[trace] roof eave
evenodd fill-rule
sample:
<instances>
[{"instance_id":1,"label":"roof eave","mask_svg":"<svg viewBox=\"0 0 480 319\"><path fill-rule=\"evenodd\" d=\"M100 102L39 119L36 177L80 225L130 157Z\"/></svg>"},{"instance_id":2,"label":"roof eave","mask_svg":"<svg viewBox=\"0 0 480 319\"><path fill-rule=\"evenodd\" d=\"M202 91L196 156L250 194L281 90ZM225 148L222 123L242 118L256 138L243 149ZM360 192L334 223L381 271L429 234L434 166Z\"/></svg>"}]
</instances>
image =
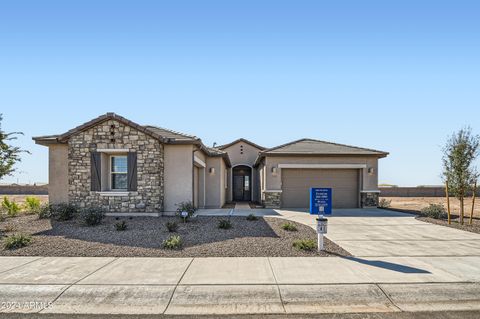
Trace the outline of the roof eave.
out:
<instances>
[{"instance_id":1,"label":"roof eave","mask_svg":"<svg viewBox=\"0 0 480 319\"><path fill-rule=\"evenodd\" d=\"M348 153L328 153L322 152L324 153L318 152L261 152L262 155L267 156L368 156L381 157L385 157L390 153L354 153L356 152Z\"/></svg>"},{"instance_id":2,"label":"roof eave","mask_svg":"<svg viewBox=\"0 0 480 319\"><path fill-rule=\"evenodd\" d=\"M39 136L37 137L32 137L32 140L36 142L34 143L38 145L47 146L57 144L65 144L59 141L57 136Z\"/></svg>"}]
</instances>

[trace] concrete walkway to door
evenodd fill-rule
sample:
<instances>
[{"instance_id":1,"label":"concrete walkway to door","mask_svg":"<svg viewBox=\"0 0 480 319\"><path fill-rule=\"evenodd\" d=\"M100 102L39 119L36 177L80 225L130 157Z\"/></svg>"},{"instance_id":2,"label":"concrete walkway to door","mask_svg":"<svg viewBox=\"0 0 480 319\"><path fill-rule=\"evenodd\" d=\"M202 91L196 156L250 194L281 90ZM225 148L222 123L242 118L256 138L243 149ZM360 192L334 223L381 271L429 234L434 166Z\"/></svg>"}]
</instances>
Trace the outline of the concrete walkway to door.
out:
<instances>
[{"instance_id":1,"label":"concrete walkway to door","mask_svg":"<svg viewBox=\"0 0 480 319\"><path fill-rule=\"evenodd\" d=\"M235 210L249 210L251 209L249 203L247 202L238 202L236 203L235 204Z\"/></svg>"}]
</instances>

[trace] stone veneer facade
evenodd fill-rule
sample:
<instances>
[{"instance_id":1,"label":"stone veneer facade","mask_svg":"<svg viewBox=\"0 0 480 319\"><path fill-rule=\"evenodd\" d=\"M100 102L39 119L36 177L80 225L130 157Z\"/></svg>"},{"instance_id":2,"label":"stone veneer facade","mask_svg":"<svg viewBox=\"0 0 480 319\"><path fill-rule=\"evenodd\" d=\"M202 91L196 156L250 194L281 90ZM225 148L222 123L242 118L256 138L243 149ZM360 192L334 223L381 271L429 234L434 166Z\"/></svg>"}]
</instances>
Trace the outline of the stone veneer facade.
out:
<instances>
[{"instance_id":1,"label":"stone veneer facade","mask_svg":"<svg viewBox=\"0 0 480 319\"><path fill-rule=\"evenodd\" d=\"M280 208L281 204L281 192L279 191L267 191L265 192L264 193L264 201L263 203L265 208Z\"/></svg>"},{"instance_id":2,"label":"stone veneer facade","mask_svg":"<svg viewBox=\"0 0 480 319\"><path fill-rule=\"evenodd\" d=\"M379 203L379 193L377 192L361 192L361 208L372 207L378 207Z\"/></svg>"},{"instance_id":3,"label":"stone veneer facade","mask_svg":"<svg viewBox=\"0 0 480 319\"><path fill-rule=\"evenodd\" d=\"M164 199L164 147L160 141L129 126L114 120L108 120L84 131L76 133L68 139L68 173L69 187L68 192L69 202L80 207L99 206L108 212L138 212L157 213L163 211ZM131 152L137 152L137 191L130 192L125 196L108 196L103 193L91 191L91 173L90 169L91 153L100 149L127 149Z\"/></svg>"}]
</instances>

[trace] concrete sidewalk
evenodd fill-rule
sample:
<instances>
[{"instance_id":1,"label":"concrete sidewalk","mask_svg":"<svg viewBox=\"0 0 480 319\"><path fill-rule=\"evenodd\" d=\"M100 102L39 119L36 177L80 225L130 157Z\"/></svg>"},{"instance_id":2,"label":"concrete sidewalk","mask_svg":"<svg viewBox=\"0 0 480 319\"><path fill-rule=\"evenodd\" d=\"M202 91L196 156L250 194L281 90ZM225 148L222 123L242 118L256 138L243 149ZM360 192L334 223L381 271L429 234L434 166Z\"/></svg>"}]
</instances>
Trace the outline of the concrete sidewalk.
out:
<instances>
[{"instance_id":1,"label":"concrete sidewalk","mask_svg":"<svg viewBox=\"0 0 480 319\"><path fill-rule=\"evenodd\" d=\"M455 264L447 263L444 257L425 257L349 258L332 257L302 258L137 258L0 257L0 298L1 312L83 313L182 314L343 313L360 312L436 311L445 310L480 310L480 257L458 257Z\"/></svg>"}]
</instances>

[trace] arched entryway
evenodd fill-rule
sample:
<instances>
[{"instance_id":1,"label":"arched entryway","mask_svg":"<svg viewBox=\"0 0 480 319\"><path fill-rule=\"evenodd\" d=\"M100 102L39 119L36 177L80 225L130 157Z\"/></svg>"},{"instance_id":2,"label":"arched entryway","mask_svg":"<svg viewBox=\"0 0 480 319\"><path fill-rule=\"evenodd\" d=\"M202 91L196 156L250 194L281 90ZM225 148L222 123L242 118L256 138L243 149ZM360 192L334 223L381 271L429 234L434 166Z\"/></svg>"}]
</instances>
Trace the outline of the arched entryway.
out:
<instances>
[{"instance_id":1,"label":"arched entryway","mask_svg":"<svg viewBox=\"0 0 480 319\"><path fill-rule=\"evenodd\" d=\"M233 201L250 201L252 192L252 168L248 166L242 165L238 165L240 166L236 166L232 169L233 183Z\"/></svg>"}]
</instances>

